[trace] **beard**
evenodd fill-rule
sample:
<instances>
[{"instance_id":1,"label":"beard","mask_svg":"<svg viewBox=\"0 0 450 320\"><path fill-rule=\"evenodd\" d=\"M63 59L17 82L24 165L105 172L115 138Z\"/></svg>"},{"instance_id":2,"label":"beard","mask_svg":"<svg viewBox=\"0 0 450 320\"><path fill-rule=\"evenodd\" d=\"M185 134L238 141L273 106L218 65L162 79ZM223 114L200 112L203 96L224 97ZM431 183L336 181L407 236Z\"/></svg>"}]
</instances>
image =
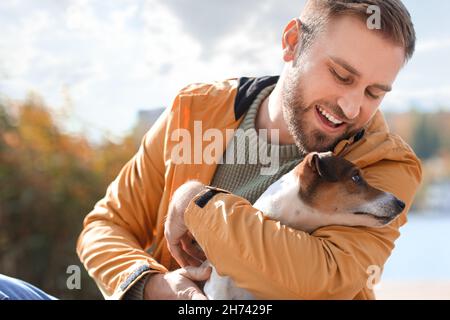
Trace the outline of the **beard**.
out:
<instances>
[{"instance_id":1,"label":"beard","mask_svg":"<svg viewBox=\"0 0 450 320\"><path fill-rule=\"evenodd\" d=\"M348 127L341 135L333 137L315 128L313 123L308 123L306 114L316 112L315 108L318 104L325 107L343 119L346 119L345 115L340 107L335 103L323 100L319 100L309 105L305 102L303 89L305 88L300 77L294 73L298 73L295 68L288 72L283 83L282 94L282 100L283 116L289 132L293 138L297 147L304 154L312 152L322 152L333 151L336 146L341 140L349 138L358 132L360 128L355 128L349 123L343 124Z\"/></svg>"}]
</instances>

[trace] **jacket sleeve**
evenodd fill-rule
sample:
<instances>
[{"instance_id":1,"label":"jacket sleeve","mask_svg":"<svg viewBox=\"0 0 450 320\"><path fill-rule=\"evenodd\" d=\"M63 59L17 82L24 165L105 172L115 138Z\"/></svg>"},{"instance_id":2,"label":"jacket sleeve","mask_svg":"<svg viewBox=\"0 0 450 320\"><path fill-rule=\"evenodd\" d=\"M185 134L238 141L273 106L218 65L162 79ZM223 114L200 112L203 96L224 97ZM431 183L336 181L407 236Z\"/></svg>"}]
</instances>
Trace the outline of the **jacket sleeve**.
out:
<instances>
[{"instance_id":1,"label":"jacket sleeve","mask_svg":"<svg viewBox=\"0 0 450 320\"><path fill-rule=\"evenodd\" d=\"M170 108L168 108L152 127L144 137L137 153L122 169L115 180L110 184L103 199L98 202L84 220L84 226L77 243L77 253L88 271L89 275L93 277L106 299L120 299L129 287L135 283L144 275L150 273L167 271L165 267L157 262L144 249L151 245L153 232L155 228L157 212L164 186L164 165L163 154L165 134Z\"/></svg>"},{"instance_id":2,"label":"jacket sleeve","mask_svg":"<svg viewBox=\"0 0 450 320\"><path fill-rule=\"evenodd\" d=\"M412 154L402 162L383 160L365 169L364 174L368 183L386 191L391 192L406 202L406 208L403 214L388 226L381 228L330 226L316 230L312 235L283 226L278 222L266 219L247 201L235 195L222 193L216 194L202 209L192 200L185 213L185 223L201 246L219 274L231 276L238 287L245 288L261 299L353 299L368 283L371 266L382 268L390 254L399 235L399 229L405 218L421 180L421 164Z\"/></svg>"}]
</instances>

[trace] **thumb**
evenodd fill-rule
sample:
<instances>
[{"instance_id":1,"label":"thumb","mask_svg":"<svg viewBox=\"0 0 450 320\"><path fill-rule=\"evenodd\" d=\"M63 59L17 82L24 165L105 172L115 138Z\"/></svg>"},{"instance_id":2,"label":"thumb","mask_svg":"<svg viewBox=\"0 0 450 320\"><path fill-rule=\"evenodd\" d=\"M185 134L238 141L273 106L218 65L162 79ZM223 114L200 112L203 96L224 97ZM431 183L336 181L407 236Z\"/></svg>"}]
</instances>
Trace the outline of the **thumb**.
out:
<instances>
[{"instance_id":1,"label":"thumb","mask_svg":"<svg viewBox=\"0 0 450 320\"><path fill-rule=\"evenodd\" d=\"M187 266L185 267L180 269L181 271L180 270L181 275L186 277L194 281L204 281L209 279L211 274L212 270L210 266L201 266L199 267Z\"/></svg>"},{"instance_id":2,"label":"thumb","mask_svg":"<svg viewBox=\"0 0 450 320\"><path fill-rule=\"evenodd\" d=\"M196 292L192 295L192 299L190 300L208 300L208 298L204 295L200 293Z\"/></svg>"}]
</instances>

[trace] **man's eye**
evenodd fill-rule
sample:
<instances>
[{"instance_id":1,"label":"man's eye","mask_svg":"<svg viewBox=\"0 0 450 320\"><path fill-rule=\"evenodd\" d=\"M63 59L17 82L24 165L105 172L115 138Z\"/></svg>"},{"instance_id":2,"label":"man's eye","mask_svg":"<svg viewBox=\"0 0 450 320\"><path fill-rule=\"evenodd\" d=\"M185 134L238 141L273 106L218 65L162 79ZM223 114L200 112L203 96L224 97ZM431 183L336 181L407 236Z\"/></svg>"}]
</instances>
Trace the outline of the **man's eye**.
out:
<instances>
[{"instance_id":1,"label":"man's eye","mask_svg":"<svg viewBox=\"0 0 450 320\"><path fill-rule=\"evenodd\" d=\"M336 79L345 84L350 84L351 82L351 78L346 78L339 75L334 69L330 69L330 71L334 76Z\"/></svg>"},{"instance_id":2,"label":"man's eye","mask_svg":"<svg viewBox=\"0 0 450 320\"><path fill-rule=\"evenodd\" d=\"M375 100L380 98L380 96L375 95L369 91L367 89L366 93L368 97L369 96L371 98Z\"/></svg>"}]
</instances>

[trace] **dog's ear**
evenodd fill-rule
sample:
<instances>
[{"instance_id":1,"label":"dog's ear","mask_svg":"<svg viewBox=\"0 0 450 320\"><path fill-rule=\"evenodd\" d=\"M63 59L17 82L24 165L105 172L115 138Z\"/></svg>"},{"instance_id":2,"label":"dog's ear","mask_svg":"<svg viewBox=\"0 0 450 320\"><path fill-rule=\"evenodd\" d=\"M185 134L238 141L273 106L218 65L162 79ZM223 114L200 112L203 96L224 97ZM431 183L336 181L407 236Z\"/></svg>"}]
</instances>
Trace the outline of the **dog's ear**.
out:
<instances>
[{"instance_id":1,"label":"dog's ear","mask_svg":"<svg viewBox=\"0 0 450 320\"><path fill-rule=\"evenodd\" d=\"M337 162L335 157L332 152L328 152L324 153L314 153L309 159L309 164L313 170L321 177L327 181L332 182L337 182L338 180L336 165Z\"/></svg>"}]
</instances>

